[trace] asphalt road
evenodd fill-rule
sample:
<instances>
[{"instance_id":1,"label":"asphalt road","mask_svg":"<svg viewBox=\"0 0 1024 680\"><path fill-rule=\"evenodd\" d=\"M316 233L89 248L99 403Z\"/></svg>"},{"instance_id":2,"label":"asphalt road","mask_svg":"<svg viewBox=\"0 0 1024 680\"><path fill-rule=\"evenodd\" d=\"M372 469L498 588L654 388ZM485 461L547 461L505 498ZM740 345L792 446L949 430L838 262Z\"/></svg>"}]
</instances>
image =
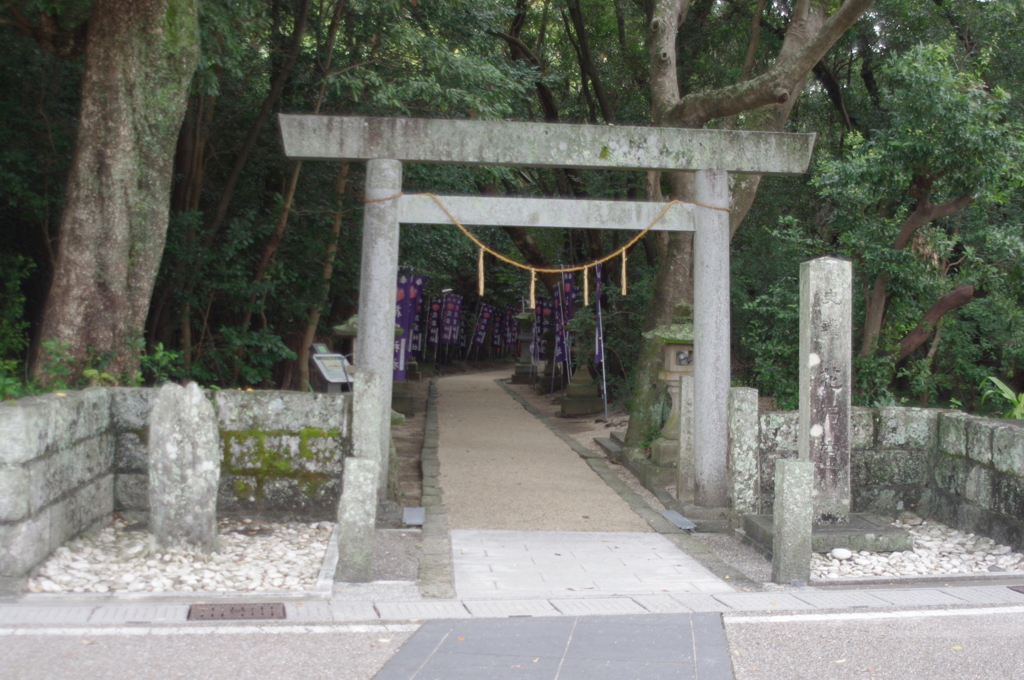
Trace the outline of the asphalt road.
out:
<instances>
[{"instance_id":1,"label":"asphalt road","mask_svg":"<svg viewBox=\"0 0 1024 680\"><path fill-rule=\"evenodd\" d=\"M9 635L0 637L0 677L4 680L253 680L370 680L410 637L418 626L405 626L403 631L386 630L383 626L283 626L270 632L248 632L247 627L218 625L203 628L177 629L144 627L127 631L122 628L50 629L44 634Z\"/></svg>"},{"instance_id":2,"label":"asphalt road","mask_svg":"<svg viewBox=\"0 0 1024 680\"><path fill-rule=\"evenodd\" d=\"M1017 608L932 610L925 612L867 612L754 617L728 614L723 618L736 680L975 680L1007 680L1024 677L1024 612Z\"/></svg>"}]
</instances>

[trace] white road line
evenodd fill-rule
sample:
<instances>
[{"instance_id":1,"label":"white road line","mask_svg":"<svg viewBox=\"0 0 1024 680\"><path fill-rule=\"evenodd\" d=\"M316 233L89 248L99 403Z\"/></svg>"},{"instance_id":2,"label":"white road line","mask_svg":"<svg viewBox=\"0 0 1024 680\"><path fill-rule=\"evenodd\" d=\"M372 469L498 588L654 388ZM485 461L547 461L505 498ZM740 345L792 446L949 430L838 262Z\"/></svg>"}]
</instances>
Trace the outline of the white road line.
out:
<instances>
[{"instance_id":1,"label":"white road line","mask_svg":"<svg viewBox=\"0 0 1024 680\"><path fill-rule=\"evenodd\" d=\"M807 622L840 621L950 617L1007 614L1024 614L1024 606L961 609L899 611L816 614L805 614L770 616L746 616L736 613L725 613L724 620L726 624L769 623Z\"/></svg>"},{"instance_id":2,"label":"white road line","mask_svg":"<svg viewBox=\"0 0 1024 680\"><path fill-rule=\"evenodd\" d=\"M109 636L182 635L261 635L314 634L335 634L415 632L420 628L420 624L360 624L362 625L276 626L205 626L173 627L81 627L29 628L0 628L0 636L74 636L92 637Z\"/></svg>"}]
</instances>

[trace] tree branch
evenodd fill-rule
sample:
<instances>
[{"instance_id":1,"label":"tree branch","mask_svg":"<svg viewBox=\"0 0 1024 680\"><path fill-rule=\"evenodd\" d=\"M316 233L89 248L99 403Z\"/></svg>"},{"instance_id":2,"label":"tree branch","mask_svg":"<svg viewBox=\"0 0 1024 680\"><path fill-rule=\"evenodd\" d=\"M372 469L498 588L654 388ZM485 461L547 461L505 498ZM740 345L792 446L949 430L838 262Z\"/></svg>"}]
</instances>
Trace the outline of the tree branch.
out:
<instances>
[{"instance_id":1,"label":"tree branch","mask_svg":"<svg viewBox=\"0 0 1024 680\"><path fill-rule=\"evenodd\" d=\"M615 124L615 117L614 112L609 101L590 51L581 9L578 0L574 0L567 3L569 16L576 33L579 46L580 65L587 73L593 86L603 117L608 124Z\"/></svg>"},{"instance_id":2,"label":"tree branch","mask_svg":"<svg viewBox=\"0 0 1024 680\"><path fill-rule=\"evenodd\" d=\"M897 361L901 361L912 353L926 341L941 318L950 311L966 304L973 299L974 291L974 283L961 284L961 285L944 295L927 310L916 327L901 340L898 352Z\"/></svg>"},{"instance_id":3,"label":"tree branch","mask_svg":"<svg viewBox=\"0 0 1024 680\"><path fill-rule=\"evenodd\" d=\"M794 90L801 86L806 75L851 25L873 4L874 0L847 0L798 51L787 57L781 54L775 65L762 75L751 80L711 91L687 95L666 113L666 122L677 127L700 127L710 120L737 114L763 106L785 103L795 94ZM791 24L790 31L800 27Z\"/></svg>"},{"instance_id":4,"label":"tree branch","mask_svg":"<svg viewBox=\"0 0 1024 680\"><path fill-rule=\"evenodd\" d=\"M917 230L926 224L935 220L955 214L967 208L974 200L971 194L965 193L953 200L939 205L934 205L925 197L920 201L915 209L907 218L901 226L900 231L894 242L894 248L898 250L906 247Z\"/></svg>"},{"instance_id":5,"label":"tree branch","mask_svg":"<svg viewBox=\"0 0 1024 680\"><path fill-rule=\"evenodd\" d=\"M34 25L15 7L9 7L8 10L12 16L12 20L0 20L0 22L13 25L37 43L42 51L62 59L71 58L81 55L85 52L88 20L81 21L78 25L70 29L61 28L57 15L40 12L38 26Z\"/></svg>"}]
</instances>

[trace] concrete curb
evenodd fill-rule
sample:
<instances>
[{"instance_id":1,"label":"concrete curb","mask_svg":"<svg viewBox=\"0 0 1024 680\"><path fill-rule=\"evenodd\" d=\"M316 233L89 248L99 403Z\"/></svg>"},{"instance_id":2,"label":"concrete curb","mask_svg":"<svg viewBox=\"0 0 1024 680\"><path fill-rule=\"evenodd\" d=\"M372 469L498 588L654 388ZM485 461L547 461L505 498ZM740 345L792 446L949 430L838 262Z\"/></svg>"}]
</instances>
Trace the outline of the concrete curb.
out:
<instances>
[{"instance_id":1,"label":"concrete curb","mask_svg":"<svg viewBox=\"0 0 1024 680\"><path fill-rule=\"evenodd\" d=\"M422 501L426 515L421 534L422 546L418 576L418 586L422 597L448 599L455 597L454 576L451 553L451 546L440 481L440 464L438 454L439 429L437 407L437 376L430 380L427 404L424 438L421 459L423 476L422 487Z\"/></svg>"}]
</instances>

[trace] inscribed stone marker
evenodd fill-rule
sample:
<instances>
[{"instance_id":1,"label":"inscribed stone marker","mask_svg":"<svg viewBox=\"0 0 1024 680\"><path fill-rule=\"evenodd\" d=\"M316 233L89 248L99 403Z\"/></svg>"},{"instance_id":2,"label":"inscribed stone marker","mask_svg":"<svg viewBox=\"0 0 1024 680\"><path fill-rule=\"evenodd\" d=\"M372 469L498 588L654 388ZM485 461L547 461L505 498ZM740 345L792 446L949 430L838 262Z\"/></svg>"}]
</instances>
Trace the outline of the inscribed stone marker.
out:
<instances>
[{"instance_id":1,"label":"inscribed stone marker","mask_svg":"<svg viewBox=\"0 0 1024 680\"><path fill-rule=\"evenodd\" d=\"M217 550L216 506L222 454L216 415L213 406L195 382L184 387L168 382L159 389L150 415L149 452L149 497L151 513L150 527L159 548L165 549L184 544L208 553Z\"/></svg>"},{"instance_id":2,"label":"inscribed stone marker","mask_svg":"<svg viewBox=\"0 0 1024 680\"><path fill-rule=\"evenodd\" d=\"M799 459L814 462L814 523L848 523L850 513L850 459L852 266L849 261L825 257L800 264L799 417L798 442Z\"/></svg>"}]
</instances>

